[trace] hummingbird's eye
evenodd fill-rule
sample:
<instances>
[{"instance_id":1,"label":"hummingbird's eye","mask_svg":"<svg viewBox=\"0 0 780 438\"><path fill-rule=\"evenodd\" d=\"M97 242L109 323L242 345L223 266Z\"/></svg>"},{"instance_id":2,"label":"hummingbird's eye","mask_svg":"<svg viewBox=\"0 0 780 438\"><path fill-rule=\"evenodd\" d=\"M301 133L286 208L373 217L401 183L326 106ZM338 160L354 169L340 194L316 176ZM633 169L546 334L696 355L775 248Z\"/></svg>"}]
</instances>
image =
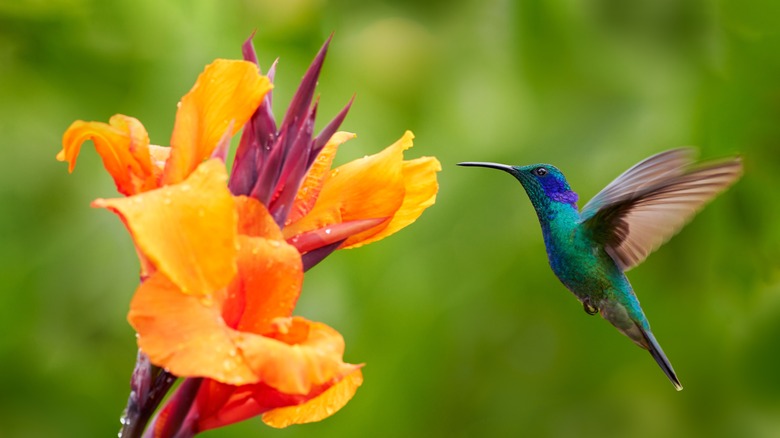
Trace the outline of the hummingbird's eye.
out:
<instances>
[{"instance_id":1,"label":"hummingbird's eye","mask_svg":"<svg viewBox=\"0 0 780 438\"><path fill-rule=\"evenodd\" d=\"M548 172L548 170L544 167L538 167L534 169L533 168L533 173L537 176L541 177L545 176Z\"/></svg>"}]
</instances>

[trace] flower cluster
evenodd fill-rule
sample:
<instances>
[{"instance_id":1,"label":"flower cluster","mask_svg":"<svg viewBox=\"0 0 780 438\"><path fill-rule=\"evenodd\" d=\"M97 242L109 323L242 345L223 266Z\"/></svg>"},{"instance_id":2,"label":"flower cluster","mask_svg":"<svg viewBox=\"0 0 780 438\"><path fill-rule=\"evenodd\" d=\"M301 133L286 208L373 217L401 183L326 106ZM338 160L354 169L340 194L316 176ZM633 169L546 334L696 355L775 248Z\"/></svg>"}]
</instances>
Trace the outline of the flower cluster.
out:
<instances>
[{"instance_id":1,"label":"flower cluster","mask_svg":"<svg viewBox=\"0 0 780 438\"><path fill-rule=\"evenodd\" d=\"M72 172L83 142L91 140L123 198L94 200L93 205L117 213L132 236L141 264L141 282L131 302L128 320L137 332L139 349L153 364L186 381L178 389L193 393L187 404L178 393L159 412L153 427L155 436L186 436L260 415L267 424L278 427L319 420L342 408L362 383L361 366L343 362L344 340L338 332L326 325L293 315L306 270L337 249L355 247L382 239L415 221L436 200L438 160L428 157L405 161L402 153L413 145L410 131L381 152L331 169L337 148L355 134L337 131L350 106L345 107L317 136L313 132L317 106L313 93L327 49L327 42L312 63L278 128L270 109L274 67L263 77L250 42L246 41L243 60L217 60L208 65L179 105L169 148L152 145L142 123L131 117L115 114L108 123L76 121L66 130L58 160L67 161ZM230 176L224 166L231 137L244 128Z\"/></svg>"}]
</instances>

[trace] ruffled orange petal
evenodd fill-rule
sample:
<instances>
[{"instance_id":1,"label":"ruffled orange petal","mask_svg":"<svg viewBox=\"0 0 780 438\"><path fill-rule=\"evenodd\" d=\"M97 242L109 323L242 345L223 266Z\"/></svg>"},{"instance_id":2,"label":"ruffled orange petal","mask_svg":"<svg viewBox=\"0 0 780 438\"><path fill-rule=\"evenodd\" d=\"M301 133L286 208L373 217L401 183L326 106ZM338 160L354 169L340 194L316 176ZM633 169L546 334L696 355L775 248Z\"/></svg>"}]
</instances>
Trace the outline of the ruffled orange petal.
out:
<instances>
[{"instance_id":1,"label":"ruffled orange petal","mask_svg":"<svg viewBox=\"0 0 780 438\"><path fill-rule=\"evenodd\" d=\"M332 170L320 193L314 208L305 216L298 221L287 226L283 231L287 239L308 231L326 227L333 224L355 220L392 217L402 204L404 199L403 160L403 151L411 147L413 136L408 130L401 139L377 154L358 159ZM350 237L346 242L363 240L368 236L375 234L386 225L383 224Z\"/></svg>"},{"instance_id":2,"label":"ruffled orange petal","mask_svg":"<svg viewBox=\"0 0 780 438\"><path fill-rule=\"evenodd\" d=\"M187 294L206 294L226 286L236 273L236 227L237 219L232 196L226 186L227 177L224 164L218 160L210 160L202 164L184 183L162 188L126 198L94 200L93 206L107 208L118 214L126 224L138 249L155 266Z\"/></svg>"},{"instance_id":3,"label":"ruffled orange petal","mask_svg":"<svg viewBox=\"0 0 780 438\"><path fill-rule=\"evenodd\" d=\"M285 321L279 319L275 325L276 331L266 335L275 337L280 340L243 333L236 338L236 344L243 351L243 355L251 369L257 374L258 380L285 394L307 394L316 387L331 381L334 377L350 372L356 365L343 363L344 341L338 332L324 324L310 321L296 316Z\"/></svg>"},{"instance_id":4,"label":"ruffled orange petal","mask_svg":"<svg viewBox=\"0 0 780 438\"><path fill-rule=\"evenodd\" d=\"M424 210L435 203L438 186L436 173L441 171L441 165L437 159L432 157L424 157L404 162L403 169L405 192L403 203L390 222L377 233L362 240L355 238L347 240L342 248L352 248L357 247L380 240L411 224L421 215Z\"/></svg>"},{"instance_id":5,"label":"ruffled orange petal","mask_svg":"<svg viewBox=\"0 0 780 438\"><path fill-rule=\"evenodd\" d=\"M171 143L171 155L164 170L163 181L166 184L176 183L186 178L202 161L210 156L233 121L231 135L240 130L249 119L272 86L267 77L261 76L256 65L251 62L219 59L208 65L191 90L182 98L177 113Z\"/></svg>"},{"instance_id":6,"label":"ruffled orange petal","mask_svg":"<svg viewBox=\"0 0 780 438\"><path fill-rule=\"evenodd\" d=\"M128 320L138 334L138 346L149 358L153 364L167 369L179 377L208 377L227 382L254 382L257 378L241 358L239 350L232 341L233 331L222 322L221 308L225 298L224 292L214 295L196 296L185 294L165 276L158 271L139 286L131 302Z\"/></svg>"},{"instance_id":7,"label":"ruffled orange petal","mask_svg":"<svg viewBox=\"0 0 780 438\"><path fill-rule=\"evenodd\" d=\"M63 136L63 148L57 155L58 161L67 161L69 165L69 172L73 172L82 144L89 139L94 143L96 150L101 157L107 171L111 174L120 193L128 196L156 188L159 184L160 170L151 160L149 149L149 139L147 131L137 119L122 115L115 115L110 119L109 123L76 121L67 129Z\"/></svg>"},{"instance_id":8,"label":"ruffled orange petal","mask_svg":"<svg viewBox=\"0 0 780 438\"><path fill-rule=\"evenodd\" d=\"M285 423L317 421L337 411L348 401L362 381L361 365L352 365L344 369L343 374L335 375L331 380L313 388L309 393L298 395L282 393L262 383L238 386L227 385L210 379L203 382L197 396L197 409L199 418L196 431L199 432L235 423L269 412L273 412L269 420L277 427ZM303 406L300 412L280 410L276 411L281 408ZM302 406L311 401L311 405Z\"/></svg>"},{"instance_id":9,"label":"ruffled orange petal","mask_svg":"<svg viewBox=\"0 0 780 438\"><path fill-rule=\"evenodd\" d=\"M240 331L262 334L273 331L272 320L281 317L289 317L292 313L300 293L303 277L302 262L297 250L280 239L281 233L277 227L274 234L279 238L258 238L239 235L238 273L228 290L228 298L225 302L222 314L227 325ZM275 223L271 217L270 222L276 227Z\"/></svg>"},{"instance_id":10,"label":"ruffled orange petal","mask_svg":"<svg viewBox=\"0 0 780 438\"><path fill-rule=\"evenodd\" d=\"M342 362L344 346L343 339L336 331L324 325L297 318L279 320L265 336L231 329L222 318L222 308L227 297L223 290L212 296L199 297L184 294L158 271L139 287L132 301L128 320L137 331L139 348L148 355L152 363L165 368L175 375L183 377L206 377L232 385L243 385L261 382L285 394L306 394L314 387L328 381L350 366ZM306 335L295 339L285 338L285 332Z\"/></svg>"},{"instance_id":11,"label":"ruffled orange petal","mask_svg":"<svg viewBox=\"0 0 780 438\"><path fill-rule=\"evenodd\" d=\"M277 428L283 428L295 424L300 424L320 421L334 414L349 402L363 382L362 370L357 369L320 395L300 405L274 409L263 414L262 419L267 425Z\"/></svg>"},{"instance_id":12,"label":"ruffled orange petal","mask_svg":"<svg viewBox=\"0 0 780 438\"><path fill-rule=\"evenodd\" d=\"M242 385L261 382L285 394L305 394L345 372L351 365L343 363L344 342L338 332L324 325L299 318L278 318L268 321L274 314L290 312L302 280L300 256L294 248L283 242L243 236L239 274L231 287L203 296L184 294L160 272L154 274L139 287L133 299L128 319L138 333L139 346L155 364L166 368L178 376L205 377L233 385ZM225 316L239 320L235 329L225 320ZM256 246L248 244L253 240L268 240ZM290 272L290 265L297 267L298 277ZM257 259L246 256L257 250ZM235 308L244 311L237 318ZM241 293L236 284L244 288L245 293ZM265 329L262 335L253 332Z\"/></svg>"},{"instance_id":13,"label":"ruffled orange petal","mask_svg":"<svg viewBox=\"0 0 780 438\"><path fill-rule=\"evenodd\" d=\"M307 214L314 206L325 181L328 178L333 160L340 145L348 140L356 137L355 133L343 132L337 132L330 139L320 152L306 175L299 189L285 224L290 224L295 222Z\"/></svg>"}]
</instances>

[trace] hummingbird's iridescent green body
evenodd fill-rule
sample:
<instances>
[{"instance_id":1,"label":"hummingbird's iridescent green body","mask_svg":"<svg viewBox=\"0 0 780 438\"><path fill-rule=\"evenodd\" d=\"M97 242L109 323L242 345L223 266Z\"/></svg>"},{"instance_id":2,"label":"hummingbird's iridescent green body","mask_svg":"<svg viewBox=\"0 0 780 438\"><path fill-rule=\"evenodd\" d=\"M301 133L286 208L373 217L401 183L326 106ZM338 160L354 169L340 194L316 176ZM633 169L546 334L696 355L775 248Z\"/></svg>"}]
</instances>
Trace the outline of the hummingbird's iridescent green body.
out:
<instances>
[{"instance_id":1,"label":"hummingbird's iridescent green body","mask_svg":"<svg viewBox=\"0 0 780 438\"><path fill-rule=\"evenodd\" d=\"M580 301L588 314L598 313L639 346L648 350L678 391L682 387L670 363L654 336L637 298L624 272L640 263L646 256L674 234L707 202L739 178L742 171L741 159L736 158L693 168L690 149L676 149L653 156L631 168L617 178L585 205L581 211L577 208L578 196L570 187L563 174L556 167L546 164L511 166L493 163L467 162L459 165L495 168L508 172L521 182L535 208L541 227L550 266L557 277Z\"/></svg>"}]
</instances>

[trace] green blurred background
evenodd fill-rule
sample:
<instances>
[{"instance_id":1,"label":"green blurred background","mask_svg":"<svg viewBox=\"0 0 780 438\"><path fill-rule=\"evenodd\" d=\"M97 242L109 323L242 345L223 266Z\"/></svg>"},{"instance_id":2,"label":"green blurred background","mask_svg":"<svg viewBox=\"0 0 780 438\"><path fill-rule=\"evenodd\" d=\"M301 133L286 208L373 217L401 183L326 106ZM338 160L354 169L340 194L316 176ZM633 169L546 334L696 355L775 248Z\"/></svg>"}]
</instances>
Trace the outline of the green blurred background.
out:
<instances>
[{"instance_id":1,"label":"green blurred background","mask_svg":"<svg viewBox=\"0 0 780 438\"><path fill-rule=\"evenodd\" d=\"M135 335L124 319L137 281L137 262L130 239L116 216L88 207L93 198L115 196L114 186L91 147L86 147L73 176L54 158L63 132L74 119L106 121L115 112L135 116L145 124L154 143L168 145L177 102L207 63L218 57L239 58L242 41L256 28L255 44L264 67L280 57L274 100L279 117L310 60L330 32L336 32L320 83L320 126L355 94L357 99L343 127L360 135L341 148L341 162L380 150L411 128L417 143L407 156L437 155L443 164L438 201L416 224L377 244L335 254L308 274L298 313L337 328L347 340L347 360L365 363L365 384L345 409L324 422L276 431L255 420L204 434L209 437L270 436L323 436L778 437L780 429L780 2L723 0L493 0L372 2L355 0L171 1L146 0L1 0L0 9L0 299L0 437L115 436L135 355ZM656 334L687 389L676 393L651 358L598 317L589 317L549 270L536 217L519 184L500 172L455 167L457 161L550 162L563 169L584 202L627 167L655 152L684 145L698 146L704 159L738 153L745 155L746 177L701 213L685 230L629 274Z\"/></svg>"}]
</instances>

